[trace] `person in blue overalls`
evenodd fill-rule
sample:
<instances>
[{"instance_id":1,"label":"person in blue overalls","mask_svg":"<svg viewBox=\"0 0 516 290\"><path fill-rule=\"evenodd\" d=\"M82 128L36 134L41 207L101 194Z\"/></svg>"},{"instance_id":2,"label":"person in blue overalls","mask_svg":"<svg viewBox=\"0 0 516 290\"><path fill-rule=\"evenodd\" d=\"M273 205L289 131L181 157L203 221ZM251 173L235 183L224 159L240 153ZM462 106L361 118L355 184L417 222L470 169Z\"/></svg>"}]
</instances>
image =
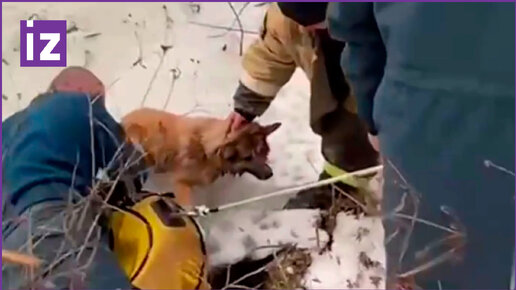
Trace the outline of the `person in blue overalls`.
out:
<instances>
[{"instance_id":1,"label":"person in blue overalls","mask_svg":"<svg viewBox=\"0 0 516 290\"><path fill-rule=\"evenodd\" d=\"M384 176L383 207L385 218L387 253L387 269L390 275L389 289L407 283L431 289L508 289L513 275L515 220L514 166L515 159L515 106L514 3L330 3L327 16L330 34L336 39L348 43L342 56L341 65L357 98L359 114L368 124L372 142L377 145L384 159Z\"/></svg>"}]
</instances>

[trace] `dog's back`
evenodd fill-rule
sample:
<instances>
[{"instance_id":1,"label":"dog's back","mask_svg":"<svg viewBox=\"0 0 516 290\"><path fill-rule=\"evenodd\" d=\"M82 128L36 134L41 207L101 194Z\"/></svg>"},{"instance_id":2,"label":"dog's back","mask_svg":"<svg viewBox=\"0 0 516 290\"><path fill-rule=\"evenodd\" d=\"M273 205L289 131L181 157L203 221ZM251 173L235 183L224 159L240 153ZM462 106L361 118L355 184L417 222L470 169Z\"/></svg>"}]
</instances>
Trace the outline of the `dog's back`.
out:
<instances>
[{"instance_id":1,"label":"dog's back","mask_svg":"<svg viewBox=\"0 0 516 290\"><path fill-rule=\"evenodd\" d=\"M236 131L230 132L230 119L224 119L181 116L158 110L146 108L142 108L132 112L123 118L122 123L128 139L131 143L139 144L144 148L148 165L153 166L156 172L172 172L176 194L189 195L190 188L197 185L206 185L225 174L239 175L248 172L260 179L267 179L272 176L272 170L267 164L268 147L265 138L279 127L279 123L266 126L262 126L257 123L251 123Z\"/></svg>"}]
</instances>

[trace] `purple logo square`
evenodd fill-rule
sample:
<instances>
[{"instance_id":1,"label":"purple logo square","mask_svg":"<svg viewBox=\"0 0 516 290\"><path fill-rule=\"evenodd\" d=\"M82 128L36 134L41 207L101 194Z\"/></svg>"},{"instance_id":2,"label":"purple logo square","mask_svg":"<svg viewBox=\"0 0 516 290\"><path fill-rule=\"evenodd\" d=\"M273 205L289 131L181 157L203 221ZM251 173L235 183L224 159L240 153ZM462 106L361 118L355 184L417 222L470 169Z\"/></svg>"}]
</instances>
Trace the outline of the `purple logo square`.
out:
<instances>
[{"instance_id":1,"label":"purple logo square","mask_svg":"<svg viewBox=\"0 0 516 290\"><path fill-rule=\"evenodd\" d=\"M65 67L67 62L66 59L66 20L20 20L20 67Z\"/></svg>"}]
</instances>

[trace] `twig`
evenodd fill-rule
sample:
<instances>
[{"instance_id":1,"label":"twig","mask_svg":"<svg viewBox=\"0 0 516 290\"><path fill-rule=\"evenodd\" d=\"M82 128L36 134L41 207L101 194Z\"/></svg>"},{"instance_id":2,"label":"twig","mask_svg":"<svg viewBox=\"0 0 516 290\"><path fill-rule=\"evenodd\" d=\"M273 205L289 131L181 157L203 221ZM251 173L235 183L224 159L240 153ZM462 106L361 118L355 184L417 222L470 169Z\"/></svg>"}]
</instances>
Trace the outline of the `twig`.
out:
<instances>
[{"instance_id":1,"label":"twig","mask_svg":"<svg viewBox=\"0 0 516 290\"><path fill-rule=\"evenodd\" d=\"M173 19L169 16L168 9L165 3L162 7L163 8L165 16L165 20L164 39L164 44L168 44L168 40L169 32L168 30L172 28L172 24L174 23Z\"/></svg>"},{"instance_id":2,"label":"twig","mask_svg":"<svg viewBox=\"0 0 516 290\"><path fill-rule=\"evenodd\" d=\"M101 35L103 33L98 32L97 33L93 33L85 35L84 38L85 39L94 38Z\"/></svg>"},{"instance_id":3,"label":"twig","mask_svg":"<svg viewBox=\"0 0 516 290\"><path fill-rule=\"evenodd\" d=\"M398 235L399 233L399 229L395 229L397 230L395 231L385 238L385 240L384 244L387 245L394 239L394 237Z\"/></svg>"},{"instance_id":4,"label":"twig","mask_svg":"<svg viewBox=\"0 0 516 290\"><path fill-rule=\"evenodd\" d=\"M90 135L90 139L91 169L91 176L94 177L95 175L95 164L96 160L95 155L95 141L93 119L93 103L97 100L98 100L99 96L96 96L93 100L89 100L88 102L89 106L88 107L88 111ZM92 188L94 184L94 181L92 178L92 184Z\"/></svg>"},{"instance_id":5,"label":"twig","mask_svg":"<svg viewBox=\"0 0 516 290\"><path fill-rule=\"evenodd\" d=\"M405 278L410 277L416 275L416 274L427 270L437 265L441 264L451 258L455 252L456 252L457 248L453 248L438 256L432 260L428 262L422 264L409 271L399 274L398 275L399 278Z\"/></svg>"},{"instance_id":6,"label":"twig","mask_svg":"<svg viewBox=\"0 0 516 290\"><path fill-rule=\"evenodd\" d=\"M194 21L189 21L188 23L196 25L210 28L215 29L220 29L232 31L242 31L239 29L237 29L225 26L217 25L213 24L205 23ZM242 30L245 34L258 35L259 35L259 32L258 31L246 30Z\"/></svg>"},{"instance_id":7,"label":"twig","mask_svg":"<svg viewBox=\"0 0 516 290\"><path fill-rule=\"evenodd\" d=\"M164 61L165 56L167 52L167 50L163 50L163 54L160 55L160 59L158 65L154 71L153 75L148 85L141 102L140 106L143 107L150 91L154 82L156 79L159 71Z\"/></svg>"},{"instance_id":8,"label":"twig","mask_svg":"<svg viewBox=\"0 0 516 290\"><path fill-rule=\"evenodd\" d=\"M242 285L231 285L231 288L240 289L257 289L257 287L250 287ZM264 284L262 283L258 285Z\"/></svg>"},{"instance_id":9,"label":"twig","mask_svg":"<svg viewBox=\"0 0 516 290\"><path fill-rule=\"evenodd\" d=\"M97 226L99 219L101 215L101 210L99 210L94 219L91 226L90 227L85 238L85 243L81 248L77 256L76 261L79 261L79 259L86 247L86 245L90 238L93 232L93 231ZM115 189L116 185L120 179L122 174L122 172L120 172L114 181L112 186L109 192L106 196L105 201L109 200Z\"/></svg>"},{"instance_id":10,"label":"twig","mask_svg":"<svg viewBox=\"0 0 516 290\"><path fill-rule=\"evenodd\" d=\"M282 277L284 280L285 284L289 285L288 284L288 279L286 274L277 256L276 252L273 252L273 257L274 261L280 272ZM318 233L316 228L316 234L318 238ZM319 245L318 248L320 248Z\"/></svg>"},{"instance_id":11,"label":"twig","mask_svg":"<svg viewBox=\"0 0 516 290\"><path fill-rule=\"evenodd\" d=\"M32 255L23 254L18 252L7 250L2 249L2 262L27 266L34 267L39 267L41 264L41 260Z\"/></svg>"},{"instance_id":12,"label":"twig","mask_svg":"<svg viewBox=\"0 0 516 290\"><path fill-rule=\"evenodd\" d=\"M440 246L441 245L454 240L455 239L459 237L461 237L461 235L457 234L449 234L444 237L431 242L425 246L422 250L416 252L414 255L417 259L422 259L428 255L432 249L434 249Z\"/></svg>"},{"instance_id":13,"label":"twig","mask_svg":"<svg viewBox=\"0 0 516 290\"><path fill-rule=\"evenodd\" d=\"M503 167L496 164L489 160L485 160L484 162L484 166L486 166L488 168L492 167L510 175L514 177L515 175L515 173Z\"/></svg>"},{"instance_id":14,"label":"twig","mask_svg":"<svg viewBox=\"0 0 516 290\"><path fill-rule=\"evenodd\" d=\"M164 5L162 7L164 11L165 17L164 41L162 45L160 46L162 51L158 65L155 70L144 95L141 103L140 106L143 107L154 82L155 81L163 63L167 53L172 46L173 45L168 44L168 29L170 29L171 28L173 23L173 19L169 16L167 7L168 6ZM168 101L167 104L168 106Z\"/></svg>"},{"instance_id":15,"label":"twig","mask_svg":"<svg viewBox=\"0 0 516 290\"><path fill-rule=\"evenodd\" d=\"M28 213L28 228L27 232L28 238L28 249L29 255L34 257L34 247L32 237L33 236L32 229L32 210L29 210ZM29 276L32 281L34 278L34 267L29 267L28 272L29 270Z\"/></svg>"},{"instance_id":16,"label":"twig","mask_svg":"<svg viewBox=\"0 0 516 290\"><path fill-rule=\"evenodd\" d=\"M397 168L391 161L392 160L387 159L387 162L396 173L402 181L404 185L408 188L408 193L413 199L414 212L412 216L410 227L407 233L404 238L402 247L398 262L401 264L404 257L408 249L411 237L416 221L419 211L419 200L412 190L410 185L401 173Z\"/></svg>"},{"instance_id":17,"label":"twig","mask_svg":"<svg viewBox=\"0 0 516 290\"><path fill-rule=\"evenodd\" d=\"M408 249L410 242L411 236L415 227L416 219L419 213L419 200L411 190L409 188L409 195L413 197L414 209L414 213L413 213L411 222L410 227L405 237L399 259L399 263L401 264L404 257ZM407 186L409 186L408 183Z\"/></svg>"},{"instance_id":18,"label":"twig","mask_svg":"<svg viewBox=\"0 0 516 290\"><path fill-rule=\"evenodd\" d=\"M248 278L260 273L261 272L267 269L268 265L267 263L266 265L265 265L261 267L256 270L249 273L234 281L229 285L223 288L222 290L225 290L229 288L230 287L234 287L239 283L243 281Z\"/></svg>"},{"instance_id":19,"label":"twig","mask_svg":"<svg viewBox=\"0 0 516 290\"><path fill-rule=\"evenodd\" d=\"M365 205L352 196L348 193L343 190L337 186L333 186L335 185L331 186L333 187L341 194L348 198L355 203L361 207L366 213L370 211L369 210L366 205Z\"/></svg>"},{"instance_id":20,"label":"twig","mask_svg":"<svg viewBox=\"0 0 516 290\"><path fill-rule=\"evenodd\" d=\"M226 30L225 32L219 34L207 36L210 38L215 38L222 37L229 33L237 22L237 20L238 19L234 18L231 24ZM248 6L251 2L247 2L239 9L238 13L239 17Z\"/></svg>"},{"instance_id":21,"label":"twig","mask_svg":"<svg viewBox=\"0 0 516 290\"><path fill-rule=\"evenodd\" d=\"M239 27L240 35L239 51L239 55L242 56L243 52L244 31L243 28L239 15L236 11L234 7L231 2L227 2L234 15Z\"/></svg>"},{"instance_id":22,"label":"twig","mask_svg":"<svg viewBox=\"0 0 516 290\"><path fill-rule=\"evenodd\" d=\"M229 264L227 267L226 280L224 285L227 286L228 286L230 282L231 266L233 265Z\"/></svg>"},{"instance_id":23,"label":"twig","mask_svg":"<svg viewBox=\"0 0 516 290\"><path fill-rule=\"evenodd\" d=\"M109 200L115 189L116 185L122 176L122 175L127 168L129 168L128 165L132 160L132 158L128 158L128 159L124 165L118 173L108 193L105 198L106 203ZM81 249L76 259L78 261L93 231L96 226L101 215L101 211L100 209L95 217L92 224L89 229L85 239L85 243ZM87 202L83 211L82 216L80 221L79 228L82 227L83 222L85 218L90 202ZM112 159L109 163L108 168L112 163L117 156L124 144L120 145ZM92 192L96 192L101 182L97 182L93 187ZM137 153L133 151L131 156ZM139 158L143 158L140 155ZM89 197L93 195L90 194Z\"/></svg>"},{"instance_id":24,"label":"twig","mask_svg":"<svg viewBox=\"0 0 516 290\"><path fill-rule=\"evenodd\" d=\"M175 86L175 82L180 78L181 74L181 70L179 68L175 68L171 70L172 74L172 80L169 89L164 106L163 107L164 111L168 107L170 100L172 94Z\"/></svg>"},{"instance_id":25,"label":"twig","mask_svg":"<svg viewBox=\"0 0 516 290\"><path fill-rule=\"evenodd\" d=\"M462 235L462 233L454 230L450 228L434 223L430 221L418 218L415 218L412 216L399 213L394 213L396 214L392 214L396 217L402 218L410 220L413 220L420 223L425 224L432 227L455 234L459 234Z\"/></svg>"},{"instance_id":26,"label":"twig","mask_svg":"<svg viewBox=\"0 0 516 290\"><path fill-rule=\"evenodd\" d=\"M252 252L263 249L271 249L269 248L276 249L281 249L287 247L285 246L290 246L287 244L278 244L276 245L268 245L258 246L254 248L251 252Z\"/></svg>"},{"instance_id":27,"label":"twig","mask_svg":"<svg viewBox=\"0 0 516 290\"><path fill-rule=\"evenodd\" d=\"M147 68L145 64L143 62L143 51L142 44L141 40L137 31L135 29L134 33L137 41L138 47L138 58L133 62L132 67L139 65L143 68L145 69Z\"/></svg>"}]
</instances>

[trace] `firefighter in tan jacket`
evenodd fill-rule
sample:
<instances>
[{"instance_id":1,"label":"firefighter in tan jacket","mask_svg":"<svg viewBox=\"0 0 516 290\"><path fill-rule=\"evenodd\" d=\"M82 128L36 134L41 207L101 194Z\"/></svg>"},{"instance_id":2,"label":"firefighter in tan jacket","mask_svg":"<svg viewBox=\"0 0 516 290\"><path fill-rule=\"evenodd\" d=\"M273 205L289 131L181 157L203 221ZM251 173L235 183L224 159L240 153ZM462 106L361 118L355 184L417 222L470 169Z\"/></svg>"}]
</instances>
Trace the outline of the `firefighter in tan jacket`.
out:
<instances>
[{"instance_id":1,"label":"firefighter in tan jacket","mask_svg":"<svg viewBox=\"0 0 516 290\"><path fill-rule=\"evenodd\" d=\"M278 2L270 5L266 13L259 39L252 44L243 57L243 73L234 97L234 111L232 117L236 125L248 121L264 113L278 92L290 79L297 67L302 68L311 82L310 115L310 124L313 131L322 137L322 153L326 161L325 167L319 178L325 178L341 174L345 171L352 171L376 165L378 161L378 155L368 141L366 128L356 114L356 104L341 69L339 60L345 44L331 39L325 26L326 3L296 3ZM317 188L300 193L287 204L286 208L299 207L323 207L328 205L320 199L332 202L327 188ZM357 185L350 180L338 184L346 189Z\"/></svg>"}]
</instances>

